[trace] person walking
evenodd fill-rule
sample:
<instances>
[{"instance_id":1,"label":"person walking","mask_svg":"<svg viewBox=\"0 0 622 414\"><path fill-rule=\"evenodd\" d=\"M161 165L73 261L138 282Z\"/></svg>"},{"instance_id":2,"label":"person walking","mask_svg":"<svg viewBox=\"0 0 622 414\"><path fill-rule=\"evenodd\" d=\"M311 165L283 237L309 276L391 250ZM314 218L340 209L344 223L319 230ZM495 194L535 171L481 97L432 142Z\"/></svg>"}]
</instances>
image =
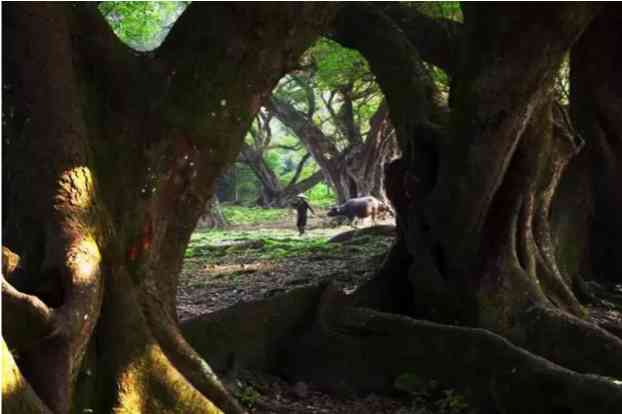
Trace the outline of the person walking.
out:
<instances>
[{"instance_id":1,"label":"person walking","mask_svg":"<svg viewBox=\"0 0 622 414\"><path fill-rule=\"evenodd\" d=\"M300 193L295 197L293 205L297 212L297 227L301 236L305 233L305 229L307 222L307 212L309 209L314 216L316 214L308 202L308 198L304 194Z\"/></svg>"}]
</instances>

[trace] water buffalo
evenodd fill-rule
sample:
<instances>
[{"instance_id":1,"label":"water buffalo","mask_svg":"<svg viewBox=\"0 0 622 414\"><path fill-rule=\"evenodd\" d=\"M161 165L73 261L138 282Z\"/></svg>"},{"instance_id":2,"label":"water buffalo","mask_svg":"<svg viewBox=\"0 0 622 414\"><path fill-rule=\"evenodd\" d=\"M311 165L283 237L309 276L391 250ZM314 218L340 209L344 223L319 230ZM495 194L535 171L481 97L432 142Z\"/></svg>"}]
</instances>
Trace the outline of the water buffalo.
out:
<instances>
[{"instance_id":1,"label":"water buffalo","mask_svg":"<svg viewBox=\"0 0 622 414\"><path fill-rule=\"evenodd\" d=\"M389 206L372 196L367 196L365 197L353 198L348 200L343 204L338 206L332 207L327 214L330 217L343 216L348 218L350 222L350 225L354 226L354 221L357 219L364 219L370 216L374 224L376 223L376 218L381 214L387 213L394 217L394 214Z\"/></svg>"}]
</instances>

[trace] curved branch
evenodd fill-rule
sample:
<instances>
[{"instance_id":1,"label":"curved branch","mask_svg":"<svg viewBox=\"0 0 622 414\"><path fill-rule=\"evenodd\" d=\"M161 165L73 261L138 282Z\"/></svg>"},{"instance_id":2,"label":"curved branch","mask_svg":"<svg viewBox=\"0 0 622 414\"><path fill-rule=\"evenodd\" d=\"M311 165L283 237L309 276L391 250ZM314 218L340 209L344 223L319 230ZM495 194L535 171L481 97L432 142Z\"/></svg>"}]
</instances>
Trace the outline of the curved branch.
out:
<instances>
[{"instance_id":1,"label":"curved branch","mask_svg":"<svg viewBox=\"0 0 622 414\"><path fill-rule=\"evenodd\" d=\"M289 187L296 183L301 173L304 166L307 161L311 156L311 154L310 153L306 153L302 158L299 163L297 167L294 175L291 179L287 185L287 187Z\"/></svg>"},{"instance_id":2,"label":"curved branch","mask_svg":"<svg viewBox=\"0 0 622 414\"><path fill-rule=\"evenodd\" d=\"M1 281L2 301L2 317L3 335L10 347L19 350L24 349L52 333L54 329L54 311L50 308L36 296L21 293L2 277ZM28 329L24 329L27 325Z\"/></svg>"},{"instance_id":3,"label":"curved branch","mask_svg":"<svg viewBox=\"0 0 622 414\"><path fill-rule=\"evenodd\" d=\"M310 84L303 80L301 76L290 75L296 84L297 84L303 89L304 89L307 100L308 108L306 116L311 119L315 113L316 110L315 97L314 91Z\"/></svg>"},{"instance_id":4,"label":"curved branch","mask_svg":"<svg viewBox=\"0 0 622 414\"><path fill-rule=\"evenodd\" d=\"M365 3L349 3L339 12L335 25L334 39L346 47L357 49L368 61L387 100L400 145L406 149L413 136L416 125L423 122L428 122L430 118L441 106L441 100L437 89L421 58L400 27L379 10Z\"/></svg>"},{"instance_id":5,"label":"curved branch","mask_svg":"<svg viewBox=\"0 0 622 414\"><path fill-rule=\"evenodd\" d=\"M451 76L458 67L461 56L461 43L464 29L461 23L448 19L431 17L422 13L415 7L393 3L388 6L378 5L403 31L420 54L423 60L441 68Z\"/></svg>"},{"instance_id":6,"label":"curved branch","mask_svg":"<svg viewBox=\"0 0 622 414\"><path fill-rule=\"evenodd\" d=\"M320 169L307 178L299 182L287 186L283 191L284 195L283 199L287 199L287 198L299 193L303 193L308 190L312 188L323 180L324 178L322 171Z\"/></svg>"},{"instance_id":7,"label":"curved branch","mask_svg":"<svg viewBox=\"0 0 622 414\"><path fill-rule=\"evenodd\" d=\"M332 141L311 121L287 102L274 96L265 105L273 112L280 121L294 132L305 145L316 161L319 165L325 167L330 160L325 156L328 154L335 157L339 152Z\"/></svg>"}]
</instances>

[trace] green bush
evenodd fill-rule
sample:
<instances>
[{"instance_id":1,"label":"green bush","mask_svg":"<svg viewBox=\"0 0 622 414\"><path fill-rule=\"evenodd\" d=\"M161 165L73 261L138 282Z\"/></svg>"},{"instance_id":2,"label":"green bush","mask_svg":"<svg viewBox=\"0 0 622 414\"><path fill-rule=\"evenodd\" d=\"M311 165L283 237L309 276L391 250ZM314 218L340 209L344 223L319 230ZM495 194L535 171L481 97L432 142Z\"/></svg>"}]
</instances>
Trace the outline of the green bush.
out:
<instances>
[{"instance_id":1,"label":"green bush","mask_svg":"<svg viewBox=\"0 0 622 414\"><path fill-rule=\"evenodd\" d=\"M321 182L305 193L306 196L309 197L309 202L313 208L327 208L336 204L336 198L334 194L330 188L325 182Z\"/></svg>"}]
</instances>

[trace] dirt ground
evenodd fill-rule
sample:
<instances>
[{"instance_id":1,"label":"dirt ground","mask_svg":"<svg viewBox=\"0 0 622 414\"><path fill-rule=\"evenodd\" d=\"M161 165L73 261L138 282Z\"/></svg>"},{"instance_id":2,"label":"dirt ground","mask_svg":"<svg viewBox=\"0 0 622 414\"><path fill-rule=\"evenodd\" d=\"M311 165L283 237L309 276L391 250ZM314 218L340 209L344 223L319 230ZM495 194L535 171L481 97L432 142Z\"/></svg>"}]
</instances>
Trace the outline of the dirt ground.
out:
<instances>
[{"instance_id":1,"label":"dirt ground","mask_svg":"<svg viewBox=\"0 0 622 414\"><path fill-rule=\"evenodd\" d=\"M348 225L336 225L323 214L311 218L306 234L301 237L296 229L294 213L290 212L279 220L266 223L235 225L222 230L211 230L199 227L192 238L183 268L178 291L178 314L181 321L206 313L222 309L242 301L254 301L281 294L300 287L331 281L349 292L373 276L393 241L392 220L378 222L385 229L374 235L365 234L372 223L361 223L354 237L344 242L327 242L331 238L354 230ZM420 388L406 392L396 383L396 394L391 396L369 395L353 395L336 391L328 393L304 382L289 383L280 378L259 372L237 371L235 378L224 378L230 389L251 413L300 413L373 414L456 414L477 413L476 409L469 407L460 395L451 390L434 385L434 381L424 382ZM621 335L622 315L615 306L605 301L590 306L591 321ZM606 294L622 300L622 284Z\"/></svg>"},{"instance_id":2,"label":"dirt ground","mask_svg":"<svg viewBox=\"0 0 622 414\"><path fill-rule=\"evenodd\" d=\"M206 253L185 259L178 291L178 313L180 322L201 314L218 310L237 303L262 299L297 288L331 280L346 289L353 289L371 276L392 243L392 237L379 237L372 240L366 239L367 246L355 245L313 249L312 247L342 233L354 230L349 225L330 227L326 218L311 218L305 234L300 237L295 227L295 220L292 215L285 220L267 224L230 226L222 232L221 236L207 243ZM270 249L265 240L280 240L286 243L292 241L308 242L312 248L302 246L291 254L275 258L262 254ZM377 221L378 226L395 224L393 220ZM226 254L210 258L210 253L221 253L226 249ZM357 228L362 229L372 224L368 222ZM199 228L197 232L209 232L209 230Z\"/></svg>"}]
</instances>

